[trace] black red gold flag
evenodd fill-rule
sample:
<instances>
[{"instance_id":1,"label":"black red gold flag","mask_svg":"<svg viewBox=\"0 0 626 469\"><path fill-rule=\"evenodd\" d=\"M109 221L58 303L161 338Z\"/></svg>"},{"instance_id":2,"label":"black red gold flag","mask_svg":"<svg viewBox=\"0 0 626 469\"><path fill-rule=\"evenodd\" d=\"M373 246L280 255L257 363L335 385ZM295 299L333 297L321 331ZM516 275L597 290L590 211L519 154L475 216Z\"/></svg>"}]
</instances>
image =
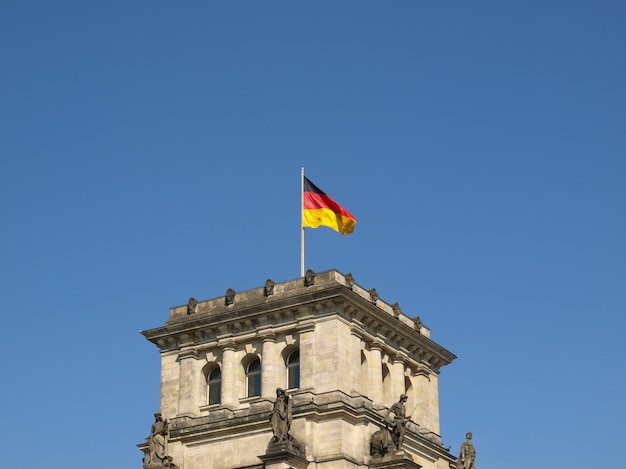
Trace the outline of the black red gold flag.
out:
<instances>
[{"instance_id":1,"label":"black red gold flag","mask_svg":"<svg viewBox=\"0 0 626 469\"><path fill-rule=\"evenodd\" d=\"M303 186L303 227L307 227L316 228L320 226L327 226L339 232L344 235L352 233L357 220L356 218L319 188L311 182L308 178L304 177Z\"/></svg>"}]
</instances>

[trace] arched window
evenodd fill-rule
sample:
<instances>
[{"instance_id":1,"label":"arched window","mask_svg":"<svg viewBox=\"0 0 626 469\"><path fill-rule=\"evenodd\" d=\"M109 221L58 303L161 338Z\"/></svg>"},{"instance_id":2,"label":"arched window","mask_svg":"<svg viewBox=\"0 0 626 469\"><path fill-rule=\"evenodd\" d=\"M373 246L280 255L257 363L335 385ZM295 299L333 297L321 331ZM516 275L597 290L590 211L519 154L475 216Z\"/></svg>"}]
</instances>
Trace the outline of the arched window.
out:
<instances>
[{"instance_id":1,"label":"arched window","mask_svg":"<svg viewBox=\"0 0 626 469\"><path fill-rule=\"evenodd\" d=\"M221 402L221 370L219 366L215 366L209 373L207 377L207 405L220 404Z\"/></svg>"},{"instance_id":2,"label":"arched window","mask_svg":"<svg viewBox=\"0 0 626 469\"><path fill-rule=\"evenodd\" d=\"M247 393L247 397L259 396L261 392L261 363L258 358L254 358L253 360L249 362L246 368Z\"/></svg>"},{"instance_id":3,"label":"arched window","mask_svg":"<svg viewBox=\"0 0 626 469\"><path fill-rule=\"evenodd\" d=\"M300 357L299 350L295 350L288 356L286 361L287 377L287 389L299 388L300 384Z\"/></svg>"}]
</instances>

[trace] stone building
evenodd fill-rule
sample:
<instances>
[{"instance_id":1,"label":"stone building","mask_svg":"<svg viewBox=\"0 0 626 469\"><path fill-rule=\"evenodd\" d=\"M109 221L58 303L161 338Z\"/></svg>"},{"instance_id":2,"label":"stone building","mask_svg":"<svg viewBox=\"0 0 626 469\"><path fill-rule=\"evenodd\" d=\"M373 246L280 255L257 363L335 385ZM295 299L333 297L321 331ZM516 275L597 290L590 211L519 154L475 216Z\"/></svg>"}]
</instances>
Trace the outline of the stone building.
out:
<instances>
[{"instance_id":1,"label":"stone building","mask_svg":"<svg viewBox=\"0 0 626 469\"><path fill-rule=\"evenodd\" d=\"M163 326L141 333L161 351L160 418L167 422L165 434L167 459L151 457L151 437L138 446L145 453L144 468L177 467L184 469L283 469L406 468L447 469L455 467L455 459L443 445L440 436L438 384L439 369L457 357L430 339L430 332L418 318L413 319L403 314L397 303L390 304L380 299L374 289L366 290L355 283L351 275L332 270L316 274L309 270L305 277L276 284L269 278L263 287L243 292L227 291L224 296L199 302L192 298L187 305L172 308L168 319ZM406 420L400 449L394 448L388 432L389 407L405 394ZM289 415L284 436L278 436L270 420L279 389L284 389ZM388 447L376 452L375 432Z\"/></svg>"}]
</instances>

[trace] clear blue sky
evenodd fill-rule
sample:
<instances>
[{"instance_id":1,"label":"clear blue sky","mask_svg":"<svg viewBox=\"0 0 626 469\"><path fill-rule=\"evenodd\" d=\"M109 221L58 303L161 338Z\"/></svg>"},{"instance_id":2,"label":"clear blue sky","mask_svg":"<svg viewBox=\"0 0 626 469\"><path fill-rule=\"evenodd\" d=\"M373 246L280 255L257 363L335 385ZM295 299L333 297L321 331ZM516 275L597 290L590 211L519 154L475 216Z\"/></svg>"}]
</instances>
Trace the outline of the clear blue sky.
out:
<instances>
[{"instance_id":1,"label":"clear blue sky","mask_svg":"<svg viewBox=\"0 0 626 469\"><path fill-rule=\"evenodd\" d=\"M230 287L240 291L261 286L269 276L279 283L299 276L300 170L359 219L354 234L344 237L326 228L307 230L307 268L351 272L360 286L377 289L382 300L399 303L406 315L420 315L435 341L459 356L440 376L441 434L455 455L467 431L473 431L479 469L545 467L617 467L624 460L626 284L626 4L622 1L344 1L286 2L136 1L88 2L3 0L0 4L0 294L3 343L0 446L6 467L141 468L141 454L135 446L146 437L159 403L159 353L138 331L161 326L173 305L220 296Z\"/></svg>"}]
</instances>

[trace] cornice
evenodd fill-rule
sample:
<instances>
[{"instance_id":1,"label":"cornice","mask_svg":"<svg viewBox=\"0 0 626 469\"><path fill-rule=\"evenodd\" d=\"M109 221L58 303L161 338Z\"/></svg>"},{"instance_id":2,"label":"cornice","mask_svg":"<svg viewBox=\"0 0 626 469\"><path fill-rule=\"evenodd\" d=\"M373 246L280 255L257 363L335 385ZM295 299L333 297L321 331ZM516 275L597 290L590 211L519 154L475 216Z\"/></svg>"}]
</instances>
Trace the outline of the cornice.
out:
<instances>
[{"instance_id":1,"label":"cornice","mask_svg":"<svg viewBox=\"0 0 626 469\"><path fill-rule=\"evenodd\" d=\"M187 416L170 419L170 441L181 441L188 445L201 444L209 439L220 438L227 438L232 435L256 434L263 431L271 432L267 422L272 403L259 399L258 405L236 411L223 408L214 409L208 416L196 417ZM376 426L382 428L385 409L374 409L368 399L361 396L351 396L337 391L320 394L305 391L293 394L293 421L301 419L311 423L321 423L340 419L353 425L372 425L374 431ZM441 458L453 460L453 456L443 446L439 435L432 434L433 438L428 438L429 432L423 432L421 426L410 420L406 426L405 445L411 448L411 452L417 452L434 459ZM300 438L306 444L302 435L295 434L295 438Z\"/></svg>"},{"instance_id":2,"label":"cornice","mask_svg":"<svg viewBox=\"0 0 626 469\"><path fill-rule=\"evenodd\" d=\"M295 331L302 333L313 331L316 323L320 319L335 315L350 326L352 333L371 346L378 344L385 353L394 357L400 350L406 355L405 362L415 369L426 367L435 372L442 366L449 364L456 356L421 333L421 327L415 325L413 320L402 314L397 304L387 305L376 295L376 302L371 302L371 293L358 290L356 285L337 283L334 278L340 273L331 270L330 281L325 282L319 273L314 284L307 287L297 287L280 294L281 284L276 284L274 294L260 299L253 295L242 294L243 300L237 300L232 304L212 300L216 305L212 309L204 307L201 301L195 308L198 313L187 314L188 307L173 308L173 316L163 327L142 331L143 335L165 352L187 347L202 347L214 346L227 338L238 344L255 340L268 340L268 336Z\"/></svg>"}]
</instances>

